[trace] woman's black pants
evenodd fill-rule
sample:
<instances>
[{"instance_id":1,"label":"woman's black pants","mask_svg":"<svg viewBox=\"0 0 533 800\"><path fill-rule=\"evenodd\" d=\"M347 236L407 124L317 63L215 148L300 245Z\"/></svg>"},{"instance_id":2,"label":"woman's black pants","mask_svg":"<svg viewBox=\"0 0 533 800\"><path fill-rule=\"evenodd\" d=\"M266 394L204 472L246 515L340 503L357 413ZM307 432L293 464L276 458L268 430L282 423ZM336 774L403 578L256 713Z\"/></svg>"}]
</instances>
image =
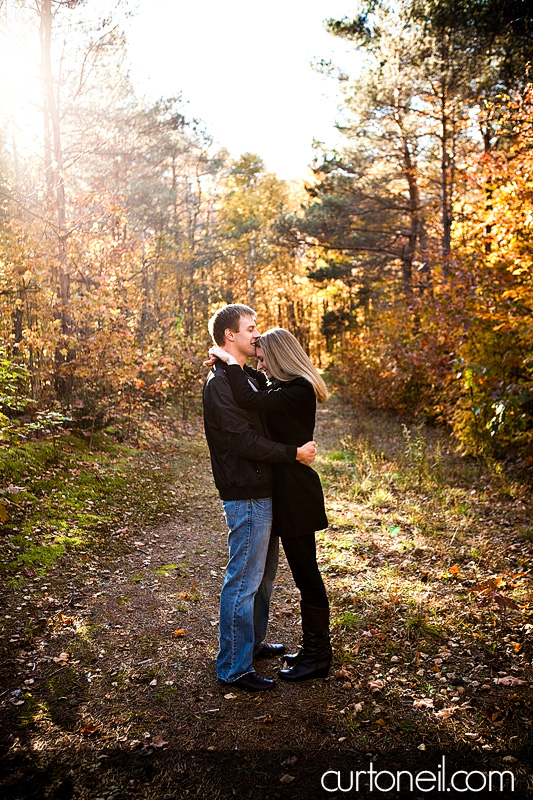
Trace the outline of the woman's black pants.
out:
<instances>
[{"instance_id":1,"label":"woman's black pants","mask_svg":"<svg viewBox=\"0 0 533 800\"><path fill-rule=\"evenodd\" d=\"M302 603L317 608L329 608L328 598L322 577L317 564L316 551L315 532L301 536L287 537L281 536L281 542L295 582L297 587L300 591Z\"/></svg>"}]
</instances>

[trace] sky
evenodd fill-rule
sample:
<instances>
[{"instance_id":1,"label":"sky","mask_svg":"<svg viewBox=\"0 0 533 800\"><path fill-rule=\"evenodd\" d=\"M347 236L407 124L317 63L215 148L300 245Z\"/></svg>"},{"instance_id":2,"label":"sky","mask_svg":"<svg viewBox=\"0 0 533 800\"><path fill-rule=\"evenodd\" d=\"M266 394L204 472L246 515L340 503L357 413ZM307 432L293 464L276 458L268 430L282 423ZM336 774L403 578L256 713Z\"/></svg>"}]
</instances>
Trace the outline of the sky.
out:
<instances>
[{"instance_id":1,"label":"sky","mask_svg":"<svg viewBox=\"0 0 533 800\"><path fill-rule=\"evenodd\" d=\"M318 59L330 60L352 74L357 69L358 57L352 45L335 38L324 30L324 19L353 16L355 3L348 0L268 0L261 2L245 0L138 0L136 13L129 21L127 35L133 82L140 92L154 98L183 94L190 115L204 121L208 132L236 158L244 152L258 153L269 169L285 180L304 178L313 155L313 138L331 145L339 139L334 126L339 117L336 80L319 75L310 64Z\"/></svg>"}]
</instances>

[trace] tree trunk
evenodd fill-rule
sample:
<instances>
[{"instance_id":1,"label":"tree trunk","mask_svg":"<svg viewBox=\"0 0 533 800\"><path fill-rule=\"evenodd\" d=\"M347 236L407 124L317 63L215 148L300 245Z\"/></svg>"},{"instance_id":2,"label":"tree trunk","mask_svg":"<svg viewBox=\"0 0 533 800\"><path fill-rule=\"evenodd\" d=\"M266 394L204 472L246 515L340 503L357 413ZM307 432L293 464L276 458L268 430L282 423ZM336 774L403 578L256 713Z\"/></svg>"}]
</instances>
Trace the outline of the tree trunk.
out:
<instances>
[{"instance_id":1,"label":"tree trunk","mask_svg":"<svg viewBox=\"0 0 533 800\"><path fill-rule=\"evenodd\" d=\"M65 193L59 112L54 90L51 62L52 0L43 0L41 11L43 32L43 68L44 86L46 102L45 115L48 119L45 123L45 151L47 146L46 141L46 129L51 123L53 144L54 162L50 165L51 183L54 189L55 213L57 224L59 276L59 293L62 309L61 313L63 333L67 334L70 330L70 322L68 313L70 286L67 264L66 235L66 206Z\"/></svg>"},{"instance_id":2,"label":"tree trunk","mask_svg":"<svg viewBox=\"0 0 533 800\"><path fill-rule=\"evenodd\" d=\"M48 92L48 84L51 79L50 47L51 33L51 23L45 24L46 16L44 6L41 7L40 30L40 39L42 59L41 62L41 70L43 97L43 122L44 144L44 163L47 197L48 205L53 206L54 183L53 172L51 135L50 126L50 116ZM57 274L52 277L57 281ZM45 55L48 51L48 57Z\"/></svg>"},{"instance_id":3,"label":"tree trunk","mask_svg":"<svg viewBox=\"0 0 533 800\"><path fill-rule=\"evenodd\" d=\"M25 301L25 288L19 288L19 297L15 305L15 309L13 313L13 318L14 354L19 355L19 346L22 341L23 335L23 308Z\"/></svg>"},{"instance_id":4,"label":"tree trunk","mask_svg":"<svg viewBox=\"0 0 533 800\"><path fill-rule=\"evenodd\" d=\"M256 251L255 250L255 235L252 233L250 244L248 265L249 299L249 303L250 307L254 307L256 295L255 286Z\"/></svg>"},{"instance_id":5,"label":"tree trunk","mask_svg":"<svg viewBox=\"0 0 533 800\"><path fill-rule=\"evenodd\" d=\"M412 285L412 272L413 264L420 235L420 197L416 174L416 168L406 139L404 137L403 142L403 157L405 174L408 182L409 194L409 205L410 227L408 243L404 249L402 256L402 276L404 293L407 303L411 301L413 292Z\"/></svg>"},{"instance_id":6,"label":"tree trunk","mask_svg":"<svg viewBox=\"0 0 533 800\"><path fill-rule=\"evenodd\" d=\"M450 134L448 128L448 121L446 97L446 80L443 75L441 90L441 207L442 229L442 242L443 276L445 281L449 279L451 247L451 237L452 215L451 210L452 192L453 188L450 173L450 158L448 150Z\"/></svg>"},{"instance_id":7,"label":"tree trunk","mask_svg":"<svg viewBox=\"0 0 533 800\"><path fill-rule=\"evenodd\" d=\"M487 155L491 153L492 147L491 141L492 139L492 128L489 120L487 118L486 126L481 128L481 133L483 138L484 148L484 153ZM485 189L485 210L488 218L491 214L493 209L493 188L491 184L486 184ZM484 245L485 253L490 253L492 249L492 226L490 222L487 222L485 226L485 241Z\"/></svg>"},{"instance_id":8,"label":"tree trunk","mask_svg":"<svg viewBox=\"0 0 533 800\"><path fill-rule=\"evenodd\" d=\"M40 9L41 19L42 66L44 87L45 145L45 166L49 167L50 178L47 174L47 185L51 190L50 199L54 206L55 225L57 237L57 274L52 276L59 283L57 290L60 306L61 329L65 340L62 346L58 346L55 353L56 369L55 385L58 395L63 401L68 403L73 383L73 376L71 371L66 365L75 359L75 352L67 338L72 333L72 325L69 308L70 296L70 279L68 271L67 255L66 206L59 110L54 90L51 56L52 28L52 0L43 0ZM54 159L47 166L46 161L50 159L50 127L51 129Z\"/></svg>"}]
</instances>

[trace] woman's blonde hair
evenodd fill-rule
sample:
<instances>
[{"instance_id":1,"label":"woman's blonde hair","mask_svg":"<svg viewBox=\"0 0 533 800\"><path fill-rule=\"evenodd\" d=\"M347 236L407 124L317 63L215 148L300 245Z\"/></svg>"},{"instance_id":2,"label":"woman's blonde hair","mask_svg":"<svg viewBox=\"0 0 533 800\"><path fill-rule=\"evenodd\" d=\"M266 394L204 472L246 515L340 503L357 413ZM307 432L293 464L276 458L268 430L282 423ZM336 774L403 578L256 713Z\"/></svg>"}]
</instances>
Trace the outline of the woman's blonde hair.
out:
<instances>
[{"instance_id":1,"label":"woman's blonde hair","mask_svg":"<svg viewBox=\"0 0 533 800\"><path fill-rule=\"evenodd\" d=\"M313 386L318 402L324 402L328 396L326 384L296 338L288 330L281 328L274 328L267 331L258 338L255 345L262 349L267 361L269 371L276 380L287 381L299 377L305 377Z\"/></svg>"}]
</instances>

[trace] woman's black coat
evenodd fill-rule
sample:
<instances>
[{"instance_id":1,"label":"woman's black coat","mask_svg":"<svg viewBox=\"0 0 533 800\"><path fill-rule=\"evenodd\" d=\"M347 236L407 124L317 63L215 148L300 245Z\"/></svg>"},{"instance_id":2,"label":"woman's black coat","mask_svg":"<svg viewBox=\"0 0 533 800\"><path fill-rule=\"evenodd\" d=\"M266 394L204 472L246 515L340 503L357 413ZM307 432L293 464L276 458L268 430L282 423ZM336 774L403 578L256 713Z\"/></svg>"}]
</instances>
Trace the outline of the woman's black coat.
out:
<instances>
[{"instance_id":1,"label":"woman's black coat","mask_svg":"<svg viewBox=\"0 0 533 800\"><path fill-rule=\"evenodd\" d=\"M314 389L307 379L299 377L289 381L276 383L274 388L266 390L266 380L263 374L248 367L243 371L239 365L224 365L233 393L238 404L245 408L264 411L270 437L275 441L300 446L313 439L316 413L316 397ZM274 467L273 531L282 537L291 537L309 534L327 527L328 523L325 511L323 493L319 477L313 469L298 462L277 464ZM258 392L248 379L246 371L257 381L263 390Z\"/></svg>"}]
</instances>

